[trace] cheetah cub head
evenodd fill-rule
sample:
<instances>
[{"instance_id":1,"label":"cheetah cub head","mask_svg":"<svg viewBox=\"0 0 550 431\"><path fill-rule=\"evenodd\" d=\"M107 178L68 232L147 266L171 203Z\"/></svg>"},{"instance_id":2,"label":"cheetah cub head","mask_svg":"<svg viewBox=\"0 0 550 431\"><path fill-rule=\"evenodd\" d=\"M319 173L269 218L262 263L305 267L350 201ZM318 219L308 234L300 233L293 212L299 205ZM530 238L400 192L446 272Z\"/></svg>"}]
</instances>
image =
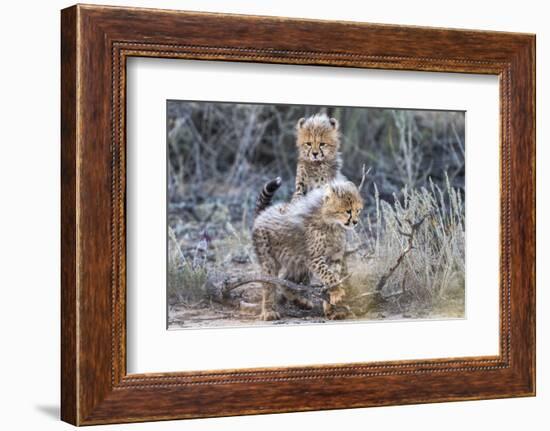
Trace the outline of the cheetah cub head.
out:
<instances>
[{"instance_id":1,"label":"cheetah cub head","mask_svg":"<svg viewBox=\"0 0 550 431\"><path fill-rule=\"evenodd\" d=\"M339 129L339 125L336 119L330 118L325 114L316 114L307 118L301 118L296 125L298 151L300 160L311 162L320 162L334 159L338 152L340 144Z\"/></svg>"},{"instance_id":2,"label":"cheetah cub head","mask_svg":"<svg viewBox=\"0 0 550 431\"><path fill-rule=\"evenodd\" d=\"M325 221L330 224L337 224L347 229L352 229L358 224L360 211L363 209L363 200L360 195L358 188L350 181L333 181L325 186L324 189L322 212L322 216Z\"/></svg>"}]
</instances>

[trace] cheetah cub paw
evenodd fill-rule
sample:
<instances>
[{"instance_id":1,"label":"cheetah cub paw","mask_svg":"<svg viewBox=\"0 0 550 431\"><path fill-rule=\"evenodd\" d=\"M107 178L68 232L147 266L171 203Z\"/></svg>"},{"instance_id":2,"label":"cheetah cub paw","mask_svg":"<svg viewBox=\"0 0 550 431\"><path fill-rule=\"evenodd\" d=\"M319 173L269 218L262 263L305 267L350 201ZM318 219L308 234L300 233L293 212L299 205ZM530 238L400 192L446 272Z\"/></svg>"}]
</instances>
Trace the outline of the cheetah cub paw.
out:
<instances>
[{"instance_id":1,"label":"cheetah cub paw","mask_svg":"<svg viewBox=\"0 0 550 431\"><path fill-rule=\"evenodd\" d=\"M323 303L323 309L325 316L328 320L343 320L350 316L350 311L347 307L343 307L337 306L332 305L325 300Z\"/></svg>"},{"instance_id":2,"label":"cheetah cub paw","mask_svg":"<svg viewBox=\"0 0 550 431\"><path fill-rule=\"evenodd\" d=\"M337 286L337 287L332 288L328 291L329 297L329 301L331 305L334 305L342 301L342 300L345 295L345 291L341 286Z\"/></svg>"},{"instance_id":3,"label":"cheetah cub paw","mask_svg":"<svg viewBox=\"0 0 550 431\"><path fill-rule=\"evenodd\" d=\"M306 310L312 310L314 306L313 302L305 298L299 297L297 297L292 300L293 304L299 308Z\"/></svg>"}]
</instances>

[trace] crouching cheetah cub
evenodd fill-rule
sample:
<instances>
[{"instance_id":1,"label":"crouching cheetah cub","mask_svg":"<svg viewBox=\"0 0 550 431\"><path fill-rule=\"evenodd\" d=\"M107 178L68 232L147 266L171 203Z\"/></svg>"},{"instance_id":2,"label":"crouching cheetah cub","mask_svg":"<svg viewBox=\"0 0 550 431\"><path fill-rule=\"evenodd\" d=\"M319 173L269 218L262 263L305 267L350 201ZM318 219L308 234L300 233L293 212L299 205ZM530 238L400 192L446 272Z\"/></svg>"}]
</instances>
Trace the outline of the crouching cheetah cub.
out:
<instances>
[{"instance_id":1,"label":"crouching cheetah cub","mask_svg":"<svg viewBox=\"0 0 550 431\"><path fill-rule=\"evenodd\" d=\"M307 118L302 118L297 122L296 129L298 157L295 190L292 201L304 196L313 189L320 187L336 179L345 179L341 174L342 159L339 152L340 144L340 138L339 125L336 119L330 118L325 114L316 114Z\"/></svg>"},{"instance_id":2,"label":"crouching cheetah cub","mask_svg":"<svg viewBox=\"0 0 550 431\"><path fill-rule=\"evenodd\" d=\"M325 314L330 310L332 305L340 301L344 294L343 289L337 284L341 279L346 241L346 229L353 229L358 222L358 218L363 206L363 201L356 186L350 181L337 180L311 191L303 198L287 204L268 205L282 181L278 178L266 184L258 200L256 210L257 215L252 229L252 240L257 258L265 275L283 278L295 282L303 282L313 276L319 279L329 290L330 301L324 304ZM281 318L276 310L275 289L265 287L263 293L261 318L265 320L273 320ZM282 292L287 298L296 301L296 297L287 297L292 293ZM286 205L285 212L280 210L280 205Z\"/></svg>"}]
</instances>

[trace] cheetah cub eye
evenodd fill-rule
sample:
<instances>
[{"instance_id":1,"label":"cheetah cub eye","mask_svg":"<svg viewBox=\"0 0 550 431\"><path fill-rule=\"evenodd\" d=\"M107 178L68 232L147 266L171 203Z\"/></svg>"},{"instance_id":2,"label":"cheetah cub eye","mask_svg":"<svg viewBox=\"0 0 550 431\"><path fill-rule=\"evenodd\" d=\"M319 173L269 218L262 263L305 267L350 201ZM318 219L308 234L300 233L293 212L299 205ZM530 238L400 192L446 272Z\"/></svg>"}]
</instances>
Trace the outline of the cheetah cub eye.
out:
<instances>
[{"instance_id":1,"label":"cheetah cub eye","mask_svg":"<svg viewBox=\"0 0 550 431\"><path fill-rule=\"evenodd\" d=\"M346 216L347 220L344 223L345 226L349 228L353 228L358 224L359 220L360 209L355 209L354 211L353 207L350 209L346 210Z\"/></svg>"}]
</instances>

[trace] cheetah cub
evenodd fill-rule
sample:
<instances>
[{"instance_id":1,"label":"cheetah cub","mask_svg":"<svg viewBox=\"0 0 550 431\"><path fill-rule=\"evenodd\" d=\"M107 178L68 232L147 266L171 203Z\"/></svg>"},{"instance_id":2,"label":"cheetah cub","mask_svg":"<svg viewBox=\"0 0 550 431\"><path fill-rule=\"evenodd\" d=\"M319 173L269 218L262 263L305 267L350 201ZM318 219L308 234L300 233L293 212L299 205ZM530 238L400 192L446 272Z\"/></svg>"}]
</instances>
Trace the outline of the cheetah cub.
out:
<instances>
[{"instance_id":1,"label":"cheetah cub","mask_svg":"<svg viewBox=\"0 0 550 431\"><path fill-rule=\"evenodd\" d=\"M269 206L271 199L281 182L280 177L266 184L259 198L256 209L257 213L252 232L252 239L256 255L265 275L283 278L295 282L303 282L312 276L318 278L329 290L329 301L322 304L328 318L331 306L340 301L345 291L337 284L341 279L346 241L346 230L354 228L358 222L358 218L364 204L357 188L351 181L335 180L321 188L314 189L302 198L290 203L285 203ZM266 320L275 320L281 318L276 310L275 292L274 288L264 288L263 294L261 319ZM290 292L282 292L285 297L294 301L298 299ZM285 211L280 211L281 205L287 205Z\"/></svg>"},{"instance_id":2,"label":"cheetah cub","mask_svg":"<svg viewBox=\"0 0 550 431\"><path fill-rule=\"evenodd\" d=\"M316 114L307 118L302 118L297 122L296 129L298 156L295 189L292 201L304 196L313 189L320 187L335 179L345 179L340 172L342 163L339 151L340 141L339 125L336 119L330 118L325 114Z\"/></svg>"}]
</instances>

